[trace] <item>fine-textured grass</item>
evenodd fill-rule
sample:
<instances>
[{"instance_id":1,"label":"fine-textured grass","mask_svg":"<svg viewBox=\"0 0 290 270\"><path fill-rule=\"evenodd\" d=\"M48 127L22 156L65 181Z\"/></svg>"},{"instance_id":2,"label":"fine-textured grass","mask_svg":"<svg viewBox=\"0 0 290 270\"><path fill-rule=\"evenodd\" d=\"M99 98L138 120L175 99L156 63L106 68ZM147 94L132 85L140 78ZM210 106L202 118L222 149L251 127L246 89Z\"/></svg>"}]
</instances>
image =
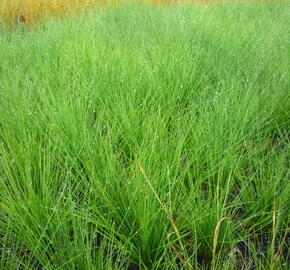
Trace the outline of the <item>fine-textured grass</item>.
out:
<instances>
[{"instance_id":1,"label":"fine-textured grass","mask_svg":"<svg viewBox=\"0 0 290 270\"><path fill-rule=\"evenodd\" d=\"M13 33L2 29L0 42L0 269L209 269L249 269L254 266L258 269L286 269L289 261L285 253L289 239L288 231L289 219L289 174L287 167L289 160L288 100L289 80L289 49L287 43L289 34L288 3L254 4L185 5L158 7L137 4L125 5L105 11L96 10L72 20L56 20L40 23L32 32L20 27Z\"/></svg>"}]
</instances>

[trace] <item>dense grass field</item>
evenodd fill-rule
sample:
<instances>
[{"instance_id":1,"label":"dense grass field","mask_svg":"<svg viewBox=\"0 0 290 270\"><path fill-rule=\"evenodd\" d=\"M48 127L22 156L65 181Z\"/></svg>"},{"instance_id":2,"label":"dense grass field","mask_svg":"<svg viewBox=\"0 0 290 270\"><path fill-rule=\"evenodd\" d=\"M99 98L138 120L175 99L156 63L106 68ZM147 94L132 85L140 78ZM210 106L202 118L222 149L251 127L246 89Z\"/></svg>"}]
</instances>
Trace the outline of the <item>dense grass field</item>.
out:
<instances>
[{"instance_id":1,"label":"dense grass field","mask_svg":"<svg viewBox=\"0 0 290 270\"><path fill-rule=\"evenodd\" d=\"M190 5L182 4L163 7L143 4L126 4L106 10L94 10L70 19L57 19L41 21L31 30L19 24L13 32L2 25L0 34L0 269L66 269L70 270L93 269L155 269L288 269L289 263L289 147L289 7L288 3Z\"/></svg>"}]
</instances>

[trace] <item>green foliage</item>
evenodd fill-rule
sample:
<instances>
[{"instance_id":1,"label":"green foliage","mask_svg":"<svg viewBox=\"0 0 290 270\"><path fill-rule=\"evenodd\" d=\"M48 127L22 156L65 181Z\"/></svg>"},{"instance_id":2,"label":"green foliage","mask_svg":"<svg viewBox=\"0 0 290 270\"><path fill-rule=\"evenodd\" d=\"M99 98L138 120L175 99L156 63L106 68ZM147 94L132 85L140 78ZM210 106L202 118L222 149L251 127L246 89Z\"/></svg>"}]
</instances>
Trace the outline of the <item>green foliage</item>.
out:
<instances>
[{"instance_id":1,"label":"green foliage","mask_svg":"<svg viewBox=\"0 0 290 270\"><path fill-rule=\"evenodd\" d=\"M289 134L287 127L288 91L290 87L288 75L289 55L287 43L289 25L286 3L259 4L173 5L162 7L137 4L124 5L105 11L96 10L72 20L55 20L41 23L32 32L19 28L14 34L3 30L0 40L0 269L7 269L83 269L162 269L180 269L181 263L176 251L180 252L182 259L194 268L203 267L240 269L260 260L256 255L257 247L252 247L252 257L244 260L231 256L239 242L265 235L276 236L286 234L289 218L287 198L289 194L288 170ZM179 232L180 239L138 167L137 161L141 162L148 178L160 199L169 210ZM265 262L266 269L272 264L275 252L273 243ZM223 217L228 217L220 225L219 233L215 235L216 226ZM213 258L213 238L217 237L217 250ZM281 255L278 265L285 264Z\"/></svg>"}]
</instances>

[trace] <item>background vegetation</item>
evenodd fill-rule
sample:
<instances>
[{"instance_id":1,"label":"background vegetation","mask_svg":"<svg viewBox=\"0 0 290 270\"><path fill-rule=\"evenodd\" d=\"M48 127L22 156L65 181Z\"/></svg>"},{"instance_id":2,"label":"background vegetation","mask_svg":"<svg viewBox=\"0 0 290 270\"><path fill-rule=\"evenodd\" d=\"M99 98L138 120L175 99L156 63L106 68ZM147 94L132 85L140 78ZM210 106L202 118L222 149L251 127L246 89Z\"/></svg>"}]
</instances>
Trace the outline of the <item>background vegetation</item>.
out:
<instances>
[{"instance_id":1,"label":"background vegetation","mask_svg":"<svg viewBox=\"0 0 290 270\"><path fill-rule=\"evenodd\" d=\"M94 10L70 20L40 21L31 32L20 23L12 33L2 26L0 41L0 269L252 269L287 269L289 265L289 170L289 134L288 125L289 91L288 3L265 3L260 4L172 5L165 7L137 4L127 4L105 10Z\"/></svg>"},{"instance_id":2,"label":"background vegetation","mask_svg":"<svg viewBox=\"0 0 290 270\"><path fill-rule=\"evenodd\" d=\"M105 8L119 5L123 3L132 2L132 0L1 0L0 5L0 23L4 24L13 30L18 24L24 24L25 26L30 28L34 26L37 21L45 18L58 16L68 18L75 14L89 10L94 7ZM140 0L139 2L150 4L156 4L191 3L199 3L210 4L220 2L223 0ZM231 2L244 1L250 2L254 0L227 0ZM274 1L280 1L278 0L268 0L269 2ZM262 0L255 0L255 2L264 1Z\"/></svg>"}]
</instances>

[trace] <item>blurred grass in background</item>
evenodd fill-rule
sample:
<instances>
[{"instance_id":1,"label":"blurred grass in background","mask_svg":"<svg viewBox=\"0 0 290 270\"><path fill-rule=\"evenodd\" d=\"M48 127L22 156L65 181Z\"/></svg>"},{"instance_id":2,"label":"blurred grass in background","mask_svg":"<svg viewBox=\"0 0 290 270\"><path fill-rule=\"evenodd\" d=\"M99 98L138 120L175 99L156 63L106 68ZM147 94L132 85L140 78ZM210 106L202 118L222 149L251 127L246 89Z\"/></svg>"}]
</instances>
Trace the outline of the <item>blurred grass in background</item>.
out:
<instances>
[{"instance_id":1,"label":"blurred grass in background","mask_svg":"<svg viewBox=\"0 0 290 270\"><path fill-rule=\"evenodd\" d=\"M65 16L70 13L83 11L96 6L112 5L120 1L118 0L2 0L0 3L0 18L2 22L3 22L11 28L15 27L16 24L20 22L24 23L30 27L39 19L43 17L58 16Z\"/></svg>"},{"instance_id":2,"label":"blurred grass in background","mask_svg":"<svg viewBox=\"0 0 290 270\"><path fill-rule=\"evenodd\" d=\"M0 5L0 23L7 25L10 29L14 29L16 25L20 23L24 24L29 27L32 27L39 19L44 17L59 16L64 17L76 13L90 9L90 8L98 6L103 8L106 7L114 6L121 3L128 2L132 2L134 1L118 0L1 0ZM149 3L154 4L163 4L186 3L202 3L206 4L222 2L218 0L140 0L139 2ZM229 0L228 2L237 2L240 0ZM264 2L266 1L256 0L252 2ZM243 2L249 1L251 2L253 0L247 0ZM239 1L242 2L243 0Z\"/></svg>"}]
</instances>

